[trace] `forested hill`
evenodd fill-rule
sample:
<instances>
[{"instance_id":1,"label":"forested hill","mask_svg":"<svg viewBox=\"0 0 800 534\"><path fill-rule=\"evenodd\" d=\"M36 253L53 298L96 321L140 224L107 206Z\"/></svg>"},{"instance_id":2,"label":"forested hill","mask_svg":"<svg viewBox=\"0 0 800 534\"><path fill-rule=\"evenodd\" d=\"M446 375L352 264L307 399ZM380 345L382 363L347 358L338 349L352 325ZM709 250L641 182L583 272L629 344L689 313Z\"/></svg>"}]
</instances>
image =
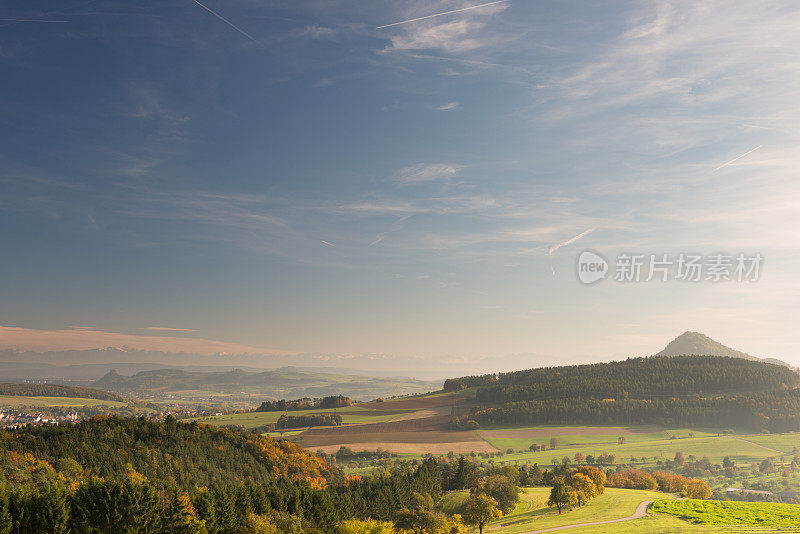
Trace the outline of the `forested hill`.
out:
<instances>
[{"instance_id":1,"label":"forested hill","mask_svg":"<svg viewBox=\"0 0 800 534\"><path fill-rule=\"evenodd\" d=\"M793 389L800 386L800 375L790 369L776 365L737 358L709 356L689 356L634 358L623 361L570 366L541 368L505 373L449 379L443 385L447 392L481 385L475 399L480 402L498 402L528 400L541 400L566 397L581 398L649 398L657 396L678 396L743 393L755 393Z\"/></svg>"},{"instance_id":2,"label":"forested hill","mask_svg":"<svg viewBox=\"0 0 800 534\"><path fill-rule=\"evenodd\" d=\"M482 425L585 424L655 424L669 427L700 426L715 428L740 428L755 431L800 431L800 374L788 368L763 362L715 356L633 358L618 362L533 369L524 371L449 379L445 383L445 390L452 391L473 387L477 388L471 419Z\"/></svg>"},{"instance_id":3,"label":"forested hill","mask_svg":"<svg viewBox=\"0 0 800 534\"><path fill-rule=\"evenodd\" d=\"M0 383L0 395L19 396L35 396L58 397L85 398L124 402L124 398L115 393L94 388L69 386L58 384L8 383Z\"/></svg>"},{"instance_id":4,"label":"forested hill","mask_svg":"<svg viewBox=\"0 0 800 534\"><path fill-rule=\"evenodd\" d=\"M55 466L67 462L78 462L83 477L94 475L105 478L113 478L125 473L136 472L150 480L167 481L185 491L214 484L237 484L247 481L265 483L280 475L321 488L332 479L342 475L337 469L310 452L288 441L277 441L255 434L241 433L195 423L181 423L170 418L164 423L135 419L98 416L75 425L30 427L0 432L0 451L32 454L36 459ZM0 484L4 477L0 464Z\"/></svg>"}]
</instances>

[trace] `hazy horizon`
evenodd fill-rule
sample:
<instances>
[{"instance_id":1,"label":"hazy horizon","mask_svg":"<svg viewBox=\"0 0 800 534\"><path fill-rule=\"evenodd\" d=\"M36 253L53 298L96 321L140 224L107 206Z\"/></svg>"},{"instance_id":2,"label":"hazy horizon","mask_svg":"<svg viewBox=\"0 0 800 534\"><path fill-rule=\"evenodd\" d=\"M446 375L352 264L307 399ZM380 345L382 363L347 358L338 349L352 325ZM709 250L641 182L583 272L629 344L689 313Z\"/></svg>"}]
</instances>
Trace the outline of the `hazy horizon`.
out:
<instances>
[{"instance_id":1,"label":"hazy horizon","mask_svg":"<svg viewBox=\"0 0 800 534\"><path fill-rule=\"evenodd\" d=\"M105 0L80 3L11 0L0 11L0 117L0 216L4 226L0 349L59 351L123 346L164 352L262 354L283 362L362 368L426 378L653 355L684 331L699 331L736 350L800 366L800 342L793 323L800 300L798 232L800 228L798 68L800 8L792 2L745 5L716 2L594 4L511 0L481 7L462 0L339 2L145 2L138 5ZM762 255L759 280L615 282L613 269L605 280L586 286L576 277L576 260L587 249L611 261L623 255Z\"/></svg>"}]
</instances>

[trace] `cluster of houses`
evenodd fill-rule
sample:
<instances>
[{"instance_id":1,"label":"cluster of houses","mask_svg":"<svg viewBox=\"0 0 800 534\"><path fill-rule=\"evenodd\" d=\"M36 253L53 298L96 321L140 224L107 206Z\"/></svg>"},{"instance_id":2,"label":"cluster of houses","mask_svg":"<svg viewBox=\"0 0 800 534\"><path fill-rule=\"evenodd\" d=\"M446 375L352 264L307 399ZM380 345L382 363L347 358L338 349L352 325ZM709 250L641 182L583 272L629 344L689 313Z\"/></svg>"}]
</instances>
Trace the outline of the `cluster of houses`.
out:
<instances>
[{"instance_id":1,"label":"cluster of houses","mask_svg":"<svg viewBox=\"0 0 800 534\"><path fill-rule=\"evenodd\" d=\"M0 410L0 427L9 428L16 428L22 426L31 425L36 426L50 424L72 424L80 420L80 418L77 412L71 412L65 415L60 415L56 416L39 413L34 413L26 411L6 410Z\"/></svg>"}]
</instances>

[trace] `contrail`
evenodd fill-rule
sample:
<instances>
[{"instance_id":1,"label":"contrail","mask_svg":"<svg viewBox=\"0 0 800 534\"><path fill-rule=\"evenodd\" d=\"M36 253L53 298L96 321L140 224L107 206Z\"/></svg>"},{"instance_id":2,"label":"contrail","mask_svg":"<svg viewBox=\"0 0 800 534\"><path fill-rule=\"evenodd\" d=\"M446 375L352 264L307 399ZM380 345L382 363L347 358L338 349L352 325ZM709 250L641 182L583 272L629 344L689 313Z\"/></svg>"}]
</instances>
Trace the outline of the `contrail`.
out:
<instances>
[{"instance_id":1,"label":"contrail","mask_svg":"<svg viewBox=\"0 0 800 534\"><path fill-rule=\"evenodd\" d=\"M227 24L238 32L246 37L252 41L260 45L261 43L249 34L213 10L209 8L200 2L196 0L194 0L194 4L195 3L213 15Z\"/></svg>"},{"instance_id":2,"label":"contrail","mask_svg":"<svg viewBox=\"0 0 800 534\"><path fill-rule=\"evenodd\" d=\"M714 169L714 171L716 171L731 164L732 163L752 153L761 148L764 145L760 145L743 154L725 163Z\"/></svg>"},{"instance_id":3,"label":"contrail","mask_svg":"<svg viewBox=\"0 0 800 534\"><path fill-rule=\"evenodd\" d=\"M96 2L98 0L88 0L81 4L76 5L72 5L59 9L40 14L43 16L49 16L79 7L84 7L88 5ZM21 22L26 22L32 19L13 20L9 19L9 21L3 24L0 24L0 28L3 28L11 26ZM49 22L70 22L68 21L46 21ZM40 20L36 20L37 22Z\"/></svg>"},{"instance_id":4,"label":"contrail","mask_svg":"<svg viewBox=\"0 0 800 534\"><path fill-rule=\"evenodd\" d=\"M458 9L421 17L393 23L376 27L376 29L381 29L427 19L441 16L465 11L479 8L497 4L509 2L511 0L498 0L491 2L482 4Z\"/></svg>"},{"instance_id":5,"label":"contrail","mask_svg":"<svg viewBox=\"0 0 800 534\"><path fill-rule=\"evenodd\" d=\"M548 255L552 255L555 251L562 247L566 246L573 243L591 233L598 228L591 228L578 235L566 241L557 244L551 247L548 252Z\"/></svg>"},{"instance_id":6,"label":"contrail","mask_svg":"<svg viewBox=\"0 0 800 534\"><path fill-rule=\"evenodd\" d=\"M407 214L402 216L391 224L386 231L381 233L377 234L375 239L367 247L371 247L383 241L387 235L401 228L401 223L406 220L412 216L411 214Z\"/></svg>"},{"instance_id":7,"label":"contrail","mask_svg":"<svg viewBox=\"0 0 800 534\"><path fill-rule=\"evenodd\" d=\"M71 22L66 20L55 20L33 19L22 19L4 18L0 18L0 22L4 22L27 23L66 23Z\"/></svg>"}]
</instances>

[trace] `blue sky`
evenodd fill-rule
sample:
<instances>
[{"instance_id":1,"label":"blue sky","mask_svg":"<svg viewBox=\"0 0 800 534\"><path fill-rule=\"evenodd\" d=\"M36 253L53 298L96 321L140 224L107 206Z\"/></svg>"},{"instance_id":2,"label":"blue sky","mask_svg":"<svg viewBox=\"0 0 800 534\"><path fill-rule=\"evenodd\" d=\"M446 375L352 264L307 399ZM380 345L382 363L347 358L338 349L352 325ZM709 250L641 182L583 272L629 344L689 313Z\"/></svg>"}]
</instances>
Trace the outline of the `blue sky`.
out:
<instances>
[{"instance_id":1,"label":"blue sky","mask_svg":"<svg viewBox=\"0 0 800 534\"><path fill-rule=\"evenodd\" d=\"M253 0L126 2L44 2L6 1L0 9L0 213L3 247L0 346L40 349L119 345L182 350L293 354L355 365L364 362L433 376L443 367L473 372L652 354L684 330L698 330L739 349L800 364L794 317L798 310L798 232L800 228L798 65L800 9L791 2L732 6L727 2L601 3L514 0L380 29L376 27L481 4L467 1L263 2ZM618 253L763 253L764 270L758 283L657 283L580 285L575 276L576 255L587 247L613 259ZM548 253L554 246L582 234L582 238Z\"/></svg>"}]
</instances>

